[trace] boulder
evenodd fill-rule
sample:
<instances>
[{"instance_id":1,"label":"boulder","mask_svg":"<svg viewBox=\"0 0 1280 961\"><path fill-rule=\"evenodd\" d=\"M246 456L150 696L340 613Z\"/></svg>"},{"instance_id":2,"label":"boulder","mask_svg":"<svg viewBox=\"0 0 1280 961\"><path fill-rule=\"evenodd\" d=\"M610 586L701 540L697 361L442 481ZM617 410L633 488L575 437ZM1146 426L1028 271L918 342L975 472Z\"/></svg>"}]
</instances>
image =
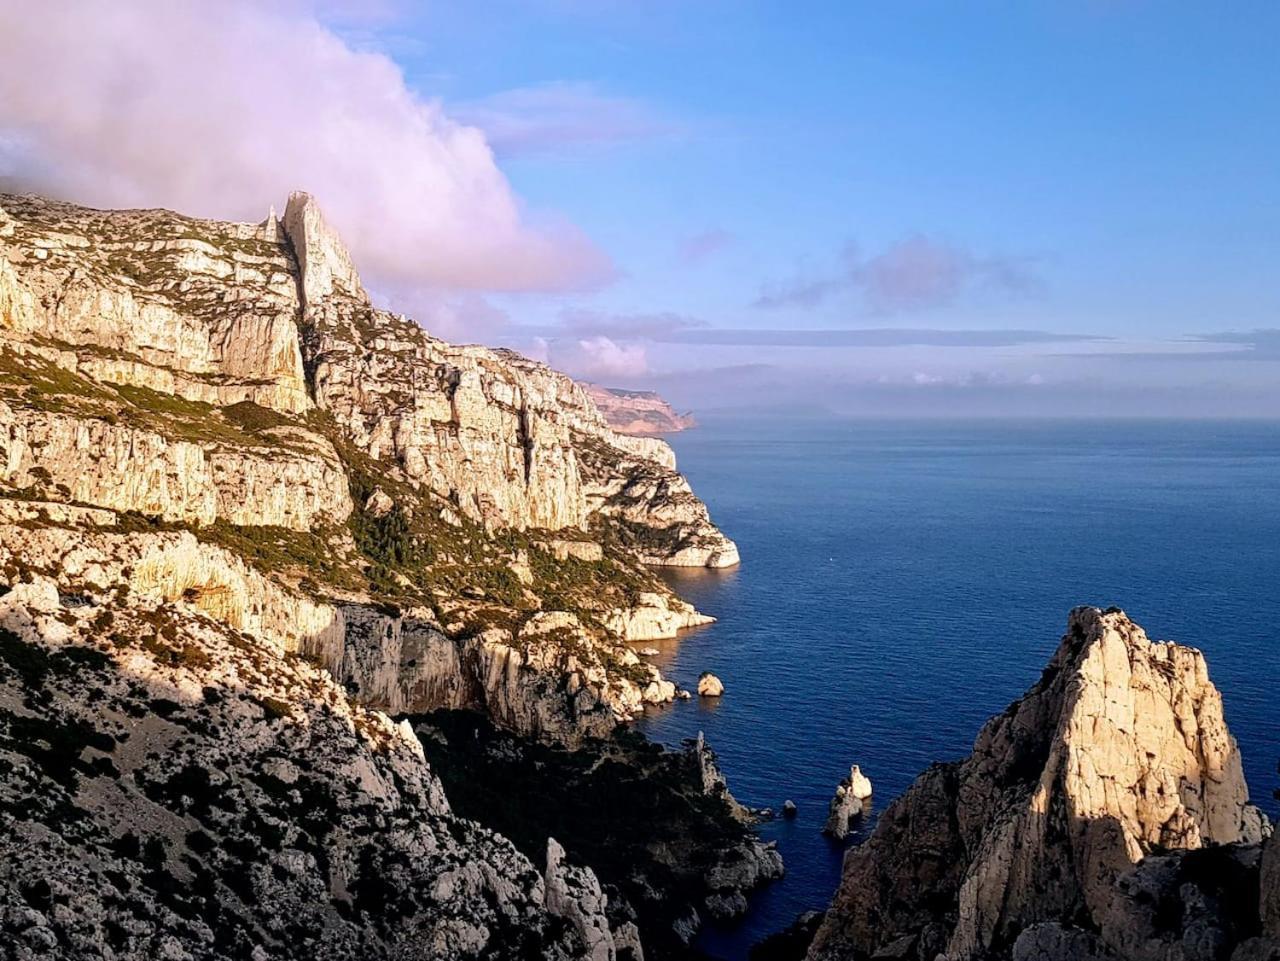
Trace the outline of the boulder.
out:
<instances>
[{"instance_id":1,"label":"boulder","mask_svg":"<svg viewBox=\"0 0 1280 961\"><path fill-rule=\"evenodd\" d=\"M698 695L705 697L719 697L723 695L724 691L724 686L720 679L714 674L710 672L704 672L699 676L698 685Z\"/></svg>"}]
</instances>

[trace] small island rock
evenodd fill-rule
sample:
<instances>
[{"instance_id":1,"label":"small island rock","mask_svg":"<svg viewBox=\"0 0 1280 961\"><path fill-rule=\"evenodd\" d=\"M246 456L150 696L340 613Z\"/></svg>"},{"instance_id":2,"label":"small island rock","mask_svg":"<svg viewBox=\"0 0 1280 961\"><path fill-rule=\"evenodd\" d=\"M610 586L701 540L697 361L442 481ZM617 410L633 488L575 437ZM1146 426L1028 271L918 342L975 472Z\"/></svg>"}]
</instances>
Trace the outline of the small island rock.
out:
<instances>
[{"instance_id":1,"label":"small island rock","mask_svg":"<svg viewBox=\"0 0 1280 961\"><path fill-rule=\"evenodd\" d=\"M794 818L797 813L797 805L793 800L788 799L783 802L782 811L784 818Z\"/></svg>"},{"instance_id":2,"label":"small island rock","mask_svg":"<svg viewBox=\"0 0 1280 961\"><path fill-rule=\"evenodd\" d=\"M831 802L828 819L824 827L823 832L842 840L848 835L850 822L864 812L866 800L872 796L872 786L870 781L860 770L856 764L851 767L849 775L841 781Z\"/></svg>"},{"instance_id":3,"label":"small island rock","mask_svg":"<svg viewBox=\"0 0 1280 961\"><path fill-rule=\"evenodd\" d=\"M698 692L700 696L707 697L720 697L724 692L724 685L718 677L710 672L704 672L699 676L698 687Z\"/></svg>"}]
</instances>

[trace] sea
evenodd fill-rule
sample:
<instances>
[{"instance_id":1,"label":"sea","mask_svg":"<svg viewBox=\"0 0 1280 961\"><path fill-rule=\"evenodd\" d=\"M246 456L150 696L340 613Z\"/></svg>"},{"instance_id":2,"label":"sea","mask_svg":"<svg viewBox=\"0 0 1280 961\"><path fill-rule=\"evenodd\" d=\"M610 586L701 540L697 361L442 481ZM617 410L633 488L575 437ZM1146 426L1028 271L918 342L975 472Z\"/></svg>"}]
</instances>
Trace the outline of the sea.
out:
<instances>
[{"instance_id":1,"label":"sea","mask_svg":"<svg viewBox=\"0 0 1280 961\"><path fill-rule=\"evenodd\" d=\"M684 472L720 527L741 547L742 564L727 571L674 570L663 573L673 588L718 622L661 643L655 661L669 677L693 689L702 670L715 672L726 685L724 697L677 702L647 714L639 725L651 738L674 746L701 731L716 751L732 792L746 804L778 810L788 798L799 806L796 819L765 822L759 832L778 843L787 876L754 895L744 921L704 927L698 946L723 959L744 959L751 944L808 910L825 908L837 884L844 850L866 838L875 815L931 763L966 756L981 725L1034 683L1057 646L1071 607L1119 605L1153 637L1199 647L1224 698L1228 724L1238 741L1252 797L1274 819L1280 750L1280 422L1070 421L876 421L801 416L767 418L719 415L670 438ZM874 812L844 845L820 834L833 789L854 762L873 780Z\"/></svg>"}]
</instances>

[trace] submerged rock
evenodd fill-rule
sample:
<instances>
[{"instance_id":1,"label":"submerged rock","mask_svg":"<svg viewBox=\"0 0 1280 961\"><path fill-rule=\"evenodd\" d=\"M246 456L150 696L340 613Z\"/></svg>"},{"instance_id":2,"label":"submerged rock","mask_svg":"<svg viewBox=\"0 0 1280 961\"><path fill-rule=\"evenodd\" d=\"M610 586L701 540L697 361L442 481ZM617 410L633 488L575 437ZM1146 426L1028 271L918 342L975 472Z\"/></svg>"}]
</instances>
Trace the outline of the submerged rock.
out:
<instances>
[{"instance_id":1,"label":"submerged rock","mask_svg":"<svg viewBox=\"0 0 1280 961\"><path fill-rule=\"evenodd\" d=\"M847 855L840 887L809 952L811 961L876 955L908 938L943 944L948 961L1018 957L1046 961L1094 957L1132 961L1228 956L1232 943L1257 928L1258 843L1264 834L1264 819L1249 802L1239 754L1223 718L1221 699L1198 649L1153 642L1120 611L1079 608L1071 613L1066 634L1037 685L983 727L967 760L932 766L881 815L870 839Z\"/></svg>"}]
</instances>

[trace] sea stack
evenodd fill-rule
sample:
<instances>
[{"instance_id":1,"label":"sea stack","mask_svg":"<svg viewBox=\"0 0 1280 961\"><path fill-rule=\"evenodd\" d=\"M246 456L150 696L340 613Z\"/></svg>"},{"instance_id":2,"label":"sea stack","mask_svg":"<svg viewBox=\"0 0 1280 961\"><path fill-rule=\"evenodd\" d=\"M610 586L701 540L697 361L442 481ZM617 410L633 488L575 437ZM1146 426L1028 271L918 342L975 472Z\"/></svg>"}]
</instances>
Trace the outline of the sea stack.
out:
<instances>
[{"instance_id":1,"label":"sea stack","mask_svg":"<svg viewBox=\"0 0 1280 961\"><path fill-rule=\"evenodd\" d=\"M851 766L849 775L840 782L831 801L828 819L823 829L825 833L842 840L848 835L851 823L866 810L866 802L872 795L872 786L870 781L860 770L857 764Z\"/></svg>"}]
</instances>

